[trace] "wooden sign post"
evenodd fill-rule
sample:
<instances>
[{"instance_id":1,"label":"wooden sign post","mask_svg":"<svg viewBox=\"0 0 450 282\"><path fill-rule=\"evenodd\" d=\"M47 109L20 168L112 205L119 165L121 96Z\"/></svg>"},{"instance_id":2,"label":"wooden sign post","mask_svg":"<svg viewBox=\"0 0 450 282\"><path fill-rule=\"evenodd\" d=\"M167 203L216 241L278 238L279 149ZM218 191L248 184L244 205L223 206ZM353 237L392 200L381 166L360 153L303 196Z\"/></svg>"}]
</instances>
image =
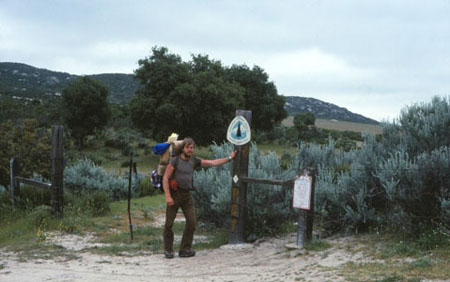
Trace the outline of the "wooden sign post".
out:
<instances>
[{"instance_id":1,"label":"wooden sign post","mask_svg":"<svg viewBox=\"0 0 450 282\"><path fill-rule=\"evenodd\" d=\"M304 243L308 241L312 240L312 236L314 213L315 170L311 168L306 168L301 176L296 180L294 185L293 202L293 207L299 209L298 223L297 244L298 247L303 247Z\"/></svg>"},{"instance_id":2,"label":"wooden sign post","mask_svg":"<svg viewBox=\"0 0 450 282\"><path fill-rule=\"evenodd\" d=\"M131 214L131 199L132 181L132 176L133 166L135 171L136 169L135 163L133 163L133 152L130 153L130 154L130 158L129 177L128 198L128 204L127 208L129 221L129 225L131 240L133 240L134 239L133 234L133 228Z\"/></svg>"},{"instance_id":3,"label":"wooden sign post","mask_svg":"<svg viewBox=\"0 0 450 282\"><path fill-rule=\"evenodd\" d=\"M236 127L232 134L237 139L234 147L237 152L233 162L231 202L231 228L229 236L229 244L236 244L245 242L245 226L247 211L247 183L241 180L248 177L249 153L250 146L248 142L241 145L237 145L241 139L248 138L250 137L250 127L252 114L251 111L237 110L236 113L238 120L234 127ZM239 120L239 116L244 117L247 124L242 125ZM231 128L233 125L233 121L230 126ZM229 132L234 129L232 127Z\"/></svg>"},{"instance_id":4,"label":"wooden sign post","mask_svg":"<svg viewBox=\"0 0 450 282\"><path fill-rule=\"evenodd\" d=\"M63 152L64 138L63 140L64 131L64 127L60 125L52 125L52 144L51 161L52 165L51 170L51 190L52 212L59 217L63 216L64 201L63 182L64 161Z\"/></svg>"},{"instance_id":5,"label":"wooden sign post","mask_svg":"<svg viewBox=\"0 0 450 282\"><path fill-rule=\"evenodd\" d=\"M16 157L13 157L10 161L10 182L11 200L12 206L15 207L16 199L19 195L20 193L19 188L20 190L20 186L17 183L15 179L15 174L17 170L16 167Z\"/></svg>"}]
</instances>

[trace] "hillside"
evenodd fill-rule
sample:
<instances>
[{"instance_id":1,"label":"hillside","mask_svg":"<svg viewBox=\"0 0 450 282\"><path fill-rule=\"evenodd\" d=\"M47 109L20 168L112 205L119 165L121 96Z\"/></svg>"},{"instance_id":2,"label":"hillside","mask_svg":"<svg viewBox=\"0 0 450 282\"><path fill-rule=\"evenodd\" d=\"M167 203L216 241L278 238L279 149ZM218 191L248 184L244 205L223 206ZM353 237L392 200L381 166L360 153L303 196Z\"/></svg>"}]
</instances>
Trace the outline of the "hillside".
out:
<instances>
[{"instance_id":1,"label":"hillside","mask_svg":"<svg viewBox=\"0 0 450 282\"><path fill-rule=\"evenodd\" d=\"M340 107L330 103L324 102L320 100L312 98L301 97L295 96L285 96L286 100L285 108L290 115L294 115L297 113L313 112L316 118L325 119L330 119L353 122L362 123L374 124L378 124L377 121L363 116L359 114L353 113L346 109L347 108Z\"/></svg>"},{"instance_id":2,"label":"hillside","mask_svg":"<svg viewBox=\"0 0 450 282\"><path fill-rule=\"evenodd\" d=\"M62 91L70 81L78 78L78 75L72 75L68 73L52 71L45 69L37 68L25 64L17 63L0 63L0 95L14 96L22 98L45 99L53 98L61 95ZM109 88L109 101L115 103L121 103L128 102L134 94L139 84L133 78L132 74L98 74L87 76L101 82Z\"/></svg>"},{"instance_id":3,"label":"hillside","mask_svg":"<svg viewBox=\"0 0 450 282\"><path fill-rule=\"evenodd\" d=\"M80 76L62 72L52 71L20 63L16 63L0 62L0 96L2 95L16 98L49 99L60 96L62 91L70 81L78 78ZM324 119L331 119L354 122L374 124L378 124L378 122L358 114L353 113L344 108L312 98L299 97L295 96L285 96L286 100L285 108L291 116L297 113L313 112L317 118ZM116 103L128 103L138 88L138 83L131 74L109 73L101 74L88 75L92 78L101 82L108 87L110 94L108 98L109 102Z\"/></svg>"}]
</instances>

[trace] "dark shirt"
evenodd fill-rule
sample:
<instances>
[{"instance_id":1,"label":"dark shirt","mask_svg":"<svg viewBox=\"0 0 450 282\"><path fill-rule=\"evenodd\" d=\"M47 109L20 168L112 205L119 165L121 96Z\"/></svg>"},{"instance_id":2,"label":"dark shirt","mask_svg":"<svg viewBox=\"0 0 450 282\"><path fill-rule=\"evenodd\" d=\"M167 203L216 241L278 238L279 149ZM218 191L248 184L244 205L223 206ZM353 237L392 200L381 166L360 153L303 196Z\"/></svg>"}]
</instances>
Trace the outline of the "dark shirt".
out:
<instances>
[{"instance_id":1,"label":"dark shirt","mask_svg":"<svg viewBox=\"0 0 450 282\"><path fill-rule=\"evenodd\" d=\"M192 189L193 177L193 171L201 166L201 159L197 157L192 157L188 160L184 160L181 156L171 158L170 163L174 168L174 172L171 178L175 179L178 183L178 187L181 189ZM177 157L178 159L178 165L177 162Z\"/></svg>"}]
</instances>

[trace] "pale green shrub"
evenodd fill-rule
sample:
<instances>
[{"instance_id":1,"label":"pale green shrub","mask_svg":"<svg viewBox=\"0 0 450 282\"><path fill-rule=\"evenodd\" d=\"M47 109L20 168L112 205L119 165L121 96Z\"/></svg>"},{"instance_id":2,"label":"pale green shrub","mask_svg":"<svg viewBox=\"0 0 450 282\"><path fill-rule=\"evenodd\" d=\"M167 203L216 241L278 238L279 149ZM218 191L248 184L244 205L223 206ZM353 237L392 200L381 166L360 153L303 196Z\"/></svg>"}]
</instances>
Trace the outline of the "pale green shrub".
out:
<instances>
[{"instance_id":1,"label":"pale green shrub","mask_svg":"<svg viewBox=\"0 0 450 282\"><path fill-rule=\"evenodd\" d=\"M129 184L128 175L120 176L116 176L105 171L102 167L98 166L88 159L83 159L76 162L71 166L67 167L64 171L64 177L65 187L73 191L88 190L98 190L107 192L112 199L123 199L127 197ZM137 178L134 173L132 176L132 196L135 197L139 195L139 182L142 177L139 174Z\"/></svg>"},{"instance_id":2,"label":"pale green shrub","mask_svg":"<svg viewBox=\"0 0 450 282\"><path fill-rule=\"evenodd\" d=\"M282 187L274 185L253 184L249 184L247 198L248 208L246 232L250 241L264 234L272 234L277 232L282 224L294 218L296 212L291 208L292 191L292 187ZM195 173L194 180L194 185L197 191L193 194L197 205L197 214L199 219L207 223L211 223L221 227L225 226L229 223L230 211L232 167L230 163L219 167L215 167L200 171ZM295 170L292 165L286 170L281 170L278 158L274 153L266 154L262 154L257 148L255 144L251 145L249 160L249 177L269 179L286 180L295 178ZM211 157L212 159L225 157L229 155L234 147L228 144L224 144L220 146L214 144L211 148L213 153Z\"/></svg>"}]
</instances>

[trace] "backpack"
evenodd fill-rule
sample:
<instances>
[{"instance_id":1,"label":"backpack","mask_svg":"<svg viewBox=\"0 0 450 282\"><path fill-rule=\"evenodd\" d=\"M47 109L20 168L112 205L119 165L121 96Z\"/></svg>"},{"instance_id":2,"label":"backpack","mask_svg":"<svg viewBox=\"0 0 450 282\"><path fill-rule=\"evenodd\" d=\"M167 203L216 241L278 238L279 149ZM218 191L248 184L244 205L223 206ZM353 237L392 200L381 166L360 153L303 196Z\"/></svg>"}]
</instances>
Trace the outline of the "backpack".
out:
<instances>
[{"instance_id":1,"label":"backpack","mask_svg":"<svg viewBox=\"0 0 450 282\"><path fill-rule=\"evenodd\" d=\"M162 180L163 182L163 176L166 168L166 164L162 170L160 166L159 167L151 171L151 177L152 187L156 188L154 189L158 189L163 192L164 192L163 185ZM175 156L175 163L174 170L172 176L176 171L176 169L178 165L179 161L180 155L176 155L178 156Z\"/></svg>"},{"instance_id":2,"label":"backpack","mask_svg":"<svg viewBox=\"0 0 450 282\"><path fill-rule=\"evenodd\" d=\"M172 133L167 142L157 144L153 146L153 153L160 155L159 160L158 167L153 170L150 174L152 183L152 185L155 189L159 189L163 192L163 187L162 182L166 167L169 162L171 157L181 154L182 141L176 140L179 135ZM178 159L175 163L178 164Z\"/></svg>"}]
</instances>

